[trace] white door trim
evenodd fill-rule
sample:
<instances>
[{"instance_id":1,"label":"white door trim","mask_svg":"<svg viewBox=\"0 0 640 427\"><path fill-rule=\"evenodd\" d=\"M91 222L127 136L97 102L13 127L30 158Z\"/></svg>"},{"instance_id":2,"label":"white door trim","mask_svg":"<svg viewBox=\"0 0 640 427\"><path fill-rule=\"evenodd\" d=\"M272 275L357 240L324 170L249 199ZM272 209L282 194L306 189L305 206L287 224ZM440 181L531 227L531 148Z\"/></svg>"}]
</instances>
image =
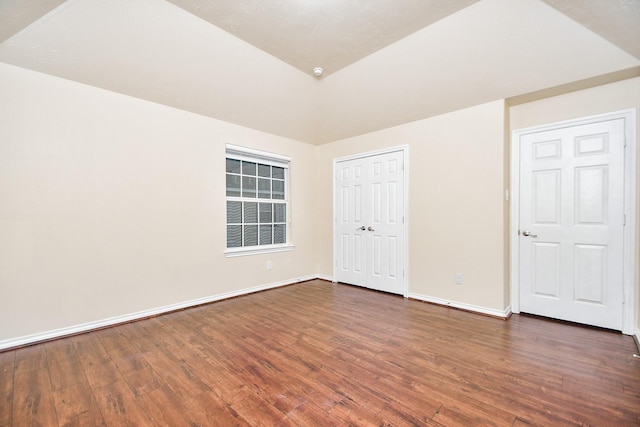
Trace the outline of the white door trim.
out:
<instances>
[{"instance_id":1,"label":"white door trim","mask_svg":"<svg viewBox=\"0 0 640 427\"><path fill-rule=\"evenodd\" d=\"M409 145L402 145L385 149L360 153L353 155L333 159L333 181L332 186L333 202L333 280L335 283L337 277L336 272L338 249L337 251L336 226L337 219L336 202L336 192L337 164L340 162L370 157L399 151L403 153L403 208L404 212L403 235L404 242L403 279L403 289L402 294L404 298L408 297L409 270L408 267L409 254L408 229L409 225L408 204L408 188L409 184L408 180L409 162Z\"/></svg>"},{"instance_id":2,"label":"white door trim","mask_svg":"<svg viewBox=\"0 0 640 427\"><path fill-rule=\"evenodd\" d=\"M632 336L635 332L635 308L636 304L635 285L636 247L635 239L636 235L636 166L637 153L636 126L636 109L626 110L545 125L511 131L511 174L510 187L511 191L510 220L510 276L511 308L513 313L520 313L519 254L518 234L520 214L519 210L520 202L519 182L520 174L520 147L519 143L520 137L526 134L563 128L616 119L624 119L625 123L626 146L625 151L625 172L624 213L626 217L626 224L624 229L623 290L624 295L622 333Z\"/></svg>"}]
</instances>

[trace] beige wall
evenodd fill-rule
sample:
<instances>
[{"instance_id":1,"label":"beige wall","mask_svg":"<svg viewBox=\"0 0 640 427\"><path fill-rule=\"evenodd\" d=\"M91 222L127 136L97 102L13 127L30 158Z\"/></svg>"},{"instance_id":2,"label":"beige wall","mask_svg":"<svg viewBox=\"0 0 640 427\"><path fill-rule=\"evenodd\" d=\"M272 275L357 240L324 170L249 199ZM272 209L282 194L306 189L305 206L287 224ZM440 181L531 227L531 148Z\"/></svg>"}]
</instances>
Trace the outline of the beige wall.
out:
<instances>
[{"instance_id":1,"label":"beige wall","mask_svg":"<svg viewBox=\"0 0 640 427\"><path fill-rule=\"evenodd\" d=\"M409 146L409 293L491 310L503 311L508 303L505 297L505 266L506 252L504 236L505 212L504 136L505 116L503 101L497 101L318 147L317 160L319 174L316 184L318 199L322 201L318 209L319 216L317 221L321 236L332 236L332 165L335 158L402 145ZM329 276L333 274L331 239L322 239L317 243L322 246L318 256L318 271ZM464 274L464 285L455 285L454 279L456 271Z\"/></svg>"},{"instance_id":2,"label":"beige wall","mask_svg":"<svg viewBox=\"0 0 640 427\"><path fill-rule=\"evenodd\" d=\"M503 196L508 184L508 130L629 108L640 108L640 78L629 80L507 108L500 100L317 147L0 63L0 207L0 342L193 300L316 275L333 277L332 226L333 222L332 167L335 158L402 145L409 147L409 273L409 294L496 312L508 308L508 205ZM224 156L225 142L291 156L292 235L295 251L225 259ZM454 285L454 273L464 273L464 285ZM266 270L266 260L273 261L273 270Z\"/></svg>"},{"instance_id":3,"label":"beige wall","mask_svg":"<svg viewBox=\"0 0 640 427\"><path fill-rule=\"evenodd\" d=\"M289 280L315 274L313 212L314 146L278 137L133 98L0 63L0 255L0 341L87 323L196 299ZM224 159L226 142L291 156L293 242L297 247L290 252L225 259ZM273 270L266 271L266 260L272 260Z\"/></svg>"},{"instance_id":4,"label":"beige wall","mask_svg":"<svg viewBox=\"0 0 640 427\"><path fill-rule=\"evenodd\" d=\"M562 121L635 108L637 113L636 120L636 127L640 122L640 78L633 78L596 87L514 106L510 108L510 125L513 130ZM636 329L640 331L640 263L637 264L635 277L636 307ZM636 240L636 256L640 247L640 197L637 197L636 204L637 219ZM640 173L636 174L636 189L640 192ZM640 133L636 128L637 147L640 148ZM637 166L640 166L640 149L637 149Z\"/></svg>"}]
</instances>

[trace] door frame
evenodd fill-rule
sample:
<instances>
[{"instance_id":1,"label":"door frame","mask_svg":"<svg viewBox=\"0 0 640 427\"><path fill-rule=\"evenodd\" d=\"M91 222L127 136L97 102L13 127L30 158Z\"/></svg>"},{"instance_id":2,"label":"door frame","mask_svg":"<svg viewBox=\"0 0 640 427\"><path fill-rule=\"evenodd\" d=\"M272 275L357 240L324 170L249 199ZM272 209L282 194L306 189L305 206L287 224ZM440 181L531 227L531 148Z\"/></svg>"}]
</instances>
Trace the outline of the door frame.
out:
<instances>
[{"instance_id":1,"label":"door frame","mask_svg":"<svg viewBox=\"0 0 640 427\"><path fill-rule=\"evenodd\" d=\"M635 273L636 263L636 224L637 220L636 203L637 149L636 128L636 109L631 109L597 115L511 131L510 185L511 193L510 216L510 277L511 311L515 313L520 313L519 252L519 216L520 194L519 190L520 178L520 137L527 134L618 119L623 119L625 123L625 134L627 138L625 150L624 169L624 211L626 222L623 233L623 295L622 334L635 335L636 283Z\"/></svg>"},{"instance_id":2,"label":"door frame","mask_svg":"<svg viewBox=\"0 0 640 427\"><path fill-rule=\"evenodd\" d=\"M403 287L402 294L404 298L408 298L409 268L409 252L408 231L409 225L408 202L408 195L409 149L409 145L402 145L378 150L365 152L333 159L333 181L332 185L333 223L332 229L333 239L333 282L336 282L336 268L338 264L338 244L336 223L337 223L336 199L337 195L336 189L338 168L337 167L338 163L346 161L353 160L387 154L394 152L402 152L403 162L403 171L402 175L403 183L403 207L404 213L403 232L402 230L404 243L403 248L404 253L403 266Z\"/></svg>"}]
</instances>

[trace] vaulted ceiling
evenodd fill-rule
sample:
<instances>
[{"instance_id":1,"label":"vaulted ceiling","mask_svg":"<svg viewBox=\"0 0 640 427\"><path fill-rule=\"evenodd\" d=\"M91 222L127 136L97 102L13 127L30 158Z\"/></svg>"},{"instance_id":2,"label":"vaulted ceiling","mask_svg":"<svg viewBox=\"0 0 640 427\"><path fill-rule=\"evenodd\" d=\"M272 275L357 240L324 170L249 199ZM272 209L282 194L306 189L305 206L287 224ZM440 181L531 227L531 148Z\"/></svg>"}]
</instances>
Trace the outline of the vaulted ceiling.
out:
<instances>
[{"instance_id":1,"label":"vaulted ceiling","mask_svg":"<svg viewBox=\"0 0 640 427\"><path fill-rule=\"evenodd\" d=\"M351 0L284 0L267 2L259 0L41 0L34 2L0 0L0 61L302 141L321 144L498 99L506 99L608 75L640 75L640 0ZM313 77L310 70L318 65L326 70L321 80Z\"/></svg>"}]
</instances>

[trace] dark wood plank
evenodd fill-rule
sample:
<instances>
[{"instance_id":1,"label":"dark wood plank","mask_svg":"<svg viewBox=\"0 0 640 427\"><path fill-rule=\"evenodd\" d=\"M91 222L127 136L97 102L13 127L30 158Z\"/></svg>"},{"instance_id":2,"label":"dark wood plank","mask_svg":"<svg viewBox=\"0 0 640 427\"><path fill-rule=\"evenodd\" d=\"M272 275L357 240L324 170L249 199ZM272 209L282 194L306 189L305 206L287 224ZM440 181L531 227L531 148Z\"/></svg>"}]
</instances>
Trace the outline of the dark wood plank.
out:
<instances>
[{"instance_id":1,"label":"dark wood plank","mask_svg":"<svg viewBox=\"0 0 640 427\"><path fill-rule=\"evenodd\" d=\"M419 425L436 426L469 425L524 426L573 425L640 425L640 361L631 355L637 351L632 338L618 333L523 315L505 321L349 286L313 281L215 303L48 343L0 353L0 425L231 425L244 426Z\"/></svg>"},{"instance_id":2,"label":"dark wood plank","mask_svg":"<svg viewBox=\"0 0 640 427\"><path fill-rule=\"evenodd\" d=\"M215 393L207 391L195 396L189 403L190 410L185 417L189 425L196 426L212 426L216 425L225 426L251 426L222 399L218 397Z\"/></svg>"},{"instance_id":3,"label":"dark wood plank","mask_svg":"<svg viewBox=\"0 0 640 427\"><path fill-rule=\"evenodd\" d=\"M59 426L50 382L48 369L43 368L39 369L26 369L14 372L13 408L12 413L12 425L19 426L30 426L34 425L51 426ZM34 366L40 362L35 363L27 362L30 366ZM39 358L38 352L33 352L34 357Z\"/></svg>"},{"instance_id":4,"label":"dark wood plank","mask_svg":"<svg viewBox=\"0 0 640 427\"><path fill-rule=\"evenodd\" d=\"M101 387L95 388L94 393L96 399L96 403L107 426L129 426L134 427L152 425L150 417L139 401L134 395L126 383L122 381L116 381Z\"/></svg>"},{"instance_id":5,"label":"dark wood plank","mask_svg":"<svg viewBox=\"0 0 640 427\"><path fill-rule=\"evenodd\" d=\"M190 417L188 409L180 398L174 394L173 390L166 387L161 387L143 395L136 397L141 406L154 425L163 426L175 426L186 425Z\"/></svg>"},{"instance_id":6,"label":"dark wood plank","mask_svg":"<svg viewBox=\"0 0 640 427\"><path fill-rule=\"evenodd\" d=\"M121 333L118 327L101 330L96 332L97 337L110 358L122 374L140 370L145 368L144 353L140 352L129 340L128 338Z\"/></svg>"},{"instance_id":7,"label":"dark wood plank","mask_svg":"<svg viewBox=\"0 0 640 427\"><path fill-rule=\"evenodd\" d=\"M15 351L0 352L0 426L8 426L12 425L12 409L13 405L14 383L15 357Z\"/></svg>"},{"instance_id":8,"label":"dark wood plank","mask_svg":"<svg viewBox=\"0 0 640 427\"><path fill-rule=\"evenodd\" d=\"M312 401L307 401L293 409L286 414L286 418L281 421L281 426L304 427L329 426L338 426L343 424L338 418L330 419L329 414Z\"/></svg>"},{"instance_id":9,"label":"dark wood plank","mask_svg":"<svg viewBox=\"0 0 640 427\"><path fill-rule=\"evenodd\" d=\"M15 372L19 374L26 371L35 370L46 368L46 353L44 345L33 345L15 350Z\"/></svg>"},{"instance_id":10,"label":"dark wood plank","mask_svg":"<svg viewBox=\"0 0 640 427\"><path fill-rule=\"evenodd\" d=\"M65 426L100 426L105 424L90 387L86 381L72 386L54 391L53 395L58 419L58 424Z\"/></svg>"},{"instance_id":11,"label":"dark wood plank","mask_svg":"<svg viewBox=\"0 0 640 427\"><path fill-rule=\"evenodd\" d=\"M44 346L46 351L47 361L47 367L49 371L52 389L54 392L60 390L82 383L86 383L87 381L80 359L75 351L75 347L71 339L62 339L45 343Z\"/></svg>"},{"instance_id":12,"label":"dark wood plank","mask_svg":"<svg viewBox=\"0 0 640 427\"><path fill-rule=\"evenodd\" d=\"M236 401L229 406L241 418L253 426L270 426L282 423L286 416L278 409L264 400L260 394L256 393L251 395L246 396Z\"/></svg>"},{"instance_id":13,"label":"dark wood plank","mask_svg":"<svg viewBox=\"0 0 640 427\"><path fill-rule=\"evenodd\" d=\"M131 371L124 375L124 380L136 397L157 389L162 386L163 382L160 376L149 367L145 367L135 371Z\"/></svg>"},{"instance_id":14,"label":"dark wood plank","mask_svg":"<svg viewBox=\"0 0 640 427\"><path fill-rule=\"evenodd\" d=\"M76 336L72 338L80 363L86 378L93 389L114 382L121 380L122 376L113 362L109 354L100 341L99 336L99 331L93 333Z\"/></svg>"}]
</instances>

